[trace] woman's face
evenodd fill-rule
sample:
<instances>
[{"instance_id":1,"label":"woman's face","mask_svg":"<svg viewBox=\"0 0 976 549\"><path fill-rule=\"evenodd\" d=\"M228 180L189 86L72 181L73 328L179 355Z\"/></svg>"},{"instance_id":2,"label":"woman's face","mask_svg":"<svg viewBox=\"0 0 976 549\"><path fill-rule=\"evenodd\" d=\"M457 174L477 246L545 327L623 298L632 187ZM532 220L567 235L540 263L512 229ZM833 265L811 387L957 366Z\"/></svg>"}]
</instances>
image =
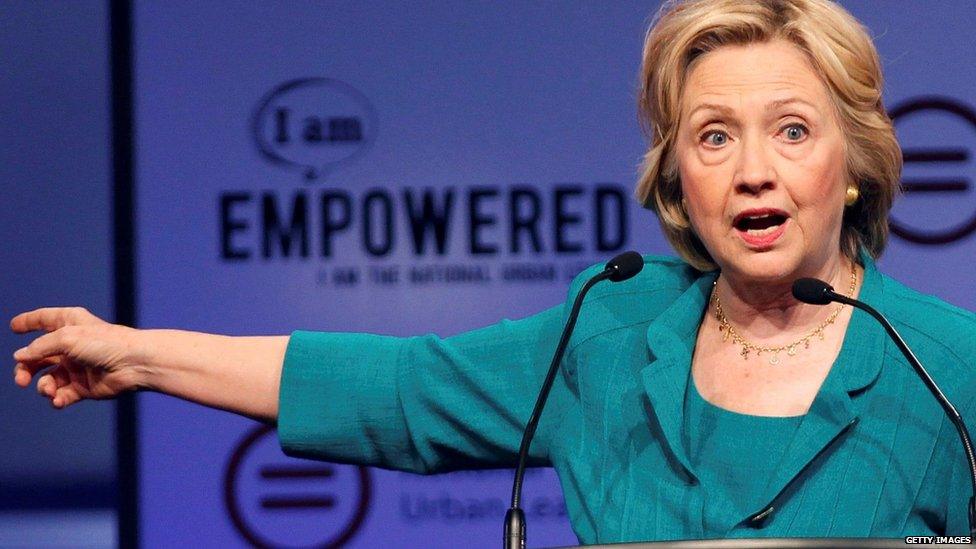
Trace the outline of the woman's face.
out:
<instances>
[{"instance_id":1,"label":"woman's face","mask_svg":"<svg viewBox=\"0 0 976 549\"><path fill-rule=\"evenodd\" d=\"M846 183L844 138L828 93L800 50L783 40L742 46L726 46L703 55L690 71L682 96L679 129L675 150L686 209L694 230L723 272L748 280L790 282L797 276L830 276L827 270L837 268L840 257L840 239Z\"/></svg>"}]
</instances>

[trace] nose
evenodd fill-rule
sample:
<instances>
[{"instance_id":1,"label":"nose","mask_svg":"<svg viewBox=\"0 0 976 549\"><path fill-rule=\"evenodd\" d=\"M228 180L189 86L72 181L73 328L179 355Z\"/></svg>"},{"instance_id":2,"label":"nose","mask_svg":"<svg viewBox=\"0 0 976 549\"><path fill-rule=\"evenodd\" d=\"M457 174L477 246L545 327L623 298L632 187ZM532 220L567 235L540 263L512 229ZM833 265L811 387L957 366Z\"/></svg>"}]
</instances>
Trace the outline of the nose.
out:
<instances>
[{"instance_id":1,"label":"nose","mask_svg":"<svg viewBox=\"0 0 976 549\"><path fill-rule=\"evenodd\" d=\"M775 188L777 179L775 170L770 158L772 152L761 137L751 136L744 136L741 143L734 181L734 185L737 192L747 194L758 194L766 190Z\"/></svg>"}]
</instances>

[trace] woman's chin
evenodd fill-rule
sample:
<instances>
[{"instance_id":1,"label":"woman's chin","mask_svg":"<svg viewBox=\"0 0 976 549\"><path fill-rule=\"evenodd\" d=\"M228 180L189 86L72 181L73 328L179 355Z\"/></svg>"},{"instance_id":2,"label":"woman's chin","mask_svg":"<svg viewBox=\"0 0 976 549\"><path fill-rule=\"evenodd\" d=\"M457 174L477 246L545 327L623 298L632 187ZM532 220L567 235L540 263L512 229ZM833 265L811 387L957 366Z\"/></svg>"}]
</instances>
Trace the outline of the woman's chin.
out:
<instances>
[{"instance_id":1,"label":"woman's chin","mask_svg":"<svg viewBox=\"0 0 976 549\"><path fill-rule=\"evenodd\" d=\"M745 283L781 284L792 284L801 263L796 255L791 253L786 249L781 250L770 250L759 253L749 251L740 254L728 261L722 270Z\"/></svg>"}]
</instances>

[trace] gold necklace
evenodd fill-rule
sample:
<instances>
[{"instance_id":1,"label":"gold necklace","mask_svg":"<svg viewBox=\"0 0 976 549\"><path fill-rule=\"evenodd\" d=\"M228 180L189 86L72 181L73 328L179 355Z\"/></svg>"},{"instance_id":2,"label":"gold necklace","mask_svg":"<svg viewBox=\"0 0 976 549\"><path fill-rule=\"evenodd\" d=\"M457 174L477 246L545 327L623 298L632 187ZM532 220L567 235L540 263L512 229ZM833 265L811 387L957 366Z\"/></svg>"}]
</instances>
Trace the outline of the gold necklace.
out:
<instances>
[{"instance_id":1,"label":"gold necklace","mask_svg":"<svg viewBox=\"0 0 976 549\"><path fill-rule=\"evenodd\" d=\"M811 339L816 336L821 340L825 340L824 329L835 322L837 317L843 308L843 304L834 309L828 317L813 330L797 340L789 344L777 347L772 347L757 345L743 339L731 324L723 312L720 299L717 292L717 278L713 285L712 301L715 307L715 315L719 325L719 329L723 334L723 342L731 340L734 345L741 345L740 355L747 360L751 351L755 351L758 357L767 352L771 355L768 361L773 366L780 364L779 352L786 351L788 356L795 356L800 344L805 349L809 349ZM850 287L846 297L853 297L857 282L856 264L852 261Z\"/></svg>"}]
</instances>

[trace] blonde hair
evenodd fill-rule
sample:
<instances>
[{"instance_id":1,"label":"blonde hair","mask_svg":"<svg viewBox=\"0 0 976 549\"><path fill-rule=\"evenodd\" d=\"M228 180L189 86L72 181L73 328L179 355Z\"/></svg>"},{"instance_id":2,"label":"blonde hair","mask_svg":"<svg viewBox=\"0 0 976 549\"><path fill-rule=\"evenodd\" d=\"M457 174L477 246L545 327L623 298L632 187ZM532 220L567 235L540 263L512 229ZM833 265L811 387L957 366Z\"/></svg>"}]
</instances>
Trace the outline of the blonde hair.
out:
<instances>
[{"instance_id":1,"label":"blonde hair","mask_svg":"<svg viewBox=\"0 0 976 549\"><path fill-rule=\"evenodd\" d=\"M645 37L638 104L642 124L653 140L643 159L636 194L642 204L656 212L667 239L683 259L700 270L713 270L717 265L691 227L681 203L682 196L674 149L680 114L680 98L686 75L697 57L723 46L767 42L777 39L786 40L804 52L824 84L835 107L846 139L846 164L850 184L856 185L861 195L855 204L845 208L840 244L842 252L856 262L861 246L876 259L885 247L888 231L888 214L899 186L902 163L901 151L880 96L883 82L879 56L865 28L853 16L831 0L670 0L662 8Z\"/></svg>"}]
</instances>

